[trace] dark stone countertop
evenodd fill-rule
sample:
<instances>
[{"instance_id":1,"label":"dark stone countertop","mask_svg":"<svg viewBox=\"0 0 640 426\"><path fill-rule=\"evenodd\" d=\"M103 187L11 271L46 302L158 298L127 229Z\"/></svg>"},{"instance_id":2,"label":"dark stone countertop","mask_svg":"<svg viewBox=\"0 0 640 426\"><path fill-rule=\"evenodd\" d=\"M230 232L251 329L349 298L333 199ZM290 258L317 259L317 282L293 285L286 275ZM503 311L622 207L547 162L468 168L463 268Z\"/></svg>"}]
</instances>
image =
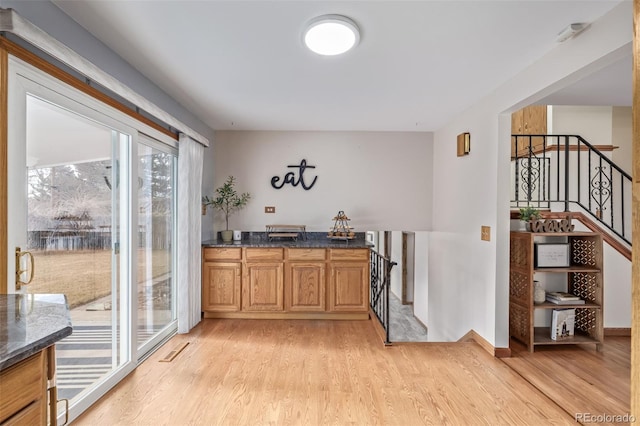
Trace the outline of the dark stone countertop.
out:
<instances>
[{"instance_id":1,"label":"dark stone countertop","mask_svg":"<svg viewBox=\"0 0 640 426\"><path fill-rule=\"evenodd\" d=\"M365 240L364 233L357 233L354 239L347 240L341 239L329 239L326 232L306 232L306 238L298 237L295 241L291 238L275 238L270 241L264 232L243 232L241 241L224 242L220 239L202 241L202 247L275 247L298 248L370 248L375 245Z\"/></svg>"},{"instance_id":2,"label":"dark stone countertop","mask_svg":"<svg viewBox=\"0 0 640 426\"><path fill-rule=\"evenodd\" d=\"M72 328L66 296L62 294L10 294L8 295L0 295L0 371L5 369L55 343L72 333Z\"/></svg>"}]
</instances>

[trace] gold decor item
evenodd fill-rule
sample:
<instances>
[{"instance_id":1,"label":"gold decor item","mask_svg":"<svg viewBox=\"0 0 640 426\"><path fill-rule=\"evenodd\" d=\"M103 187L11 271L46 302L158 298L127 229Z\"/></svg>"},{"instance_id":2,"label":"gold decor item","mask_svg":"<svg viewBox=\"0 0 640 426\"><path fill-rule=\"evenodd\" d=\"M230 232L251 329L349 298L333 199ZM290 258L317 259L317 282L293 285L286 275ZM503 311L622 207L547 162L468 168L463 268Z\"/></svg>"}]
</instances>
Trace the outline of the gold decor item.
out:
<instances>
[{"instance_id":1,"label":"gold decor item","mask_svg":"<svg viewBox=\"0 0 640 426\"><path fill-rule=\"evenodd\" d=\"M329 230L328 234L328 238L337 239L342 239L347 240L355 238L355 233L352 228L349 224L349 219L343 211L339 211L337 215L333 218L334 222L334 226Z\"/></svg>"}]
</instances>

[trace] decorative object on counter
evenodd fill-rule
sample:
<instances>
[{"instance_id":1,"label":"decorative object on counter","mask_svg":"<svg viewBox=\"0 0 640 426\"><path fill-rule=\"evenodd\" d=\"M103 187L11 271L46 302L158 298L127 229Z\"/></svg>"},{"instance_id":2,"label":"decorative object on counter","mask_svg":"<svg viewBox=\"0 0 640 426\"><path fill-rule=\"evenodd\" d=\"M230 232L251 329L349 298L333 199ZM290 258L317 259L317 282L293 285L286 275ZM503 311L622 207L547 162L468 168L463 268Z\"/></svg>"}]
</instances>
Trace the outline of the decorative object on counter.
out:
<instances>
[{"instance_id":1,"label":"decorative object on counter","mask_svg":"<svg viewBox=\"0 0 640 426\"><path fill-rule=\"evenodd\" d=\"M540 304L545 302L546 300L546 292L544 288L542 286L539 281L534 280L534 293L533 297L535 305L536 304Z\"/></svg>"},{"instance_id":2,"label":"decorative object on counter","mask_svg":"<svg viewBox=\"0 0 640 426\"><path fill-rule=\"evenodd\" d=\"M540 212L535 208L531 206L527 206L520 209L520 222L522 230L531 231L531 221L540 219Z\"/></svg>"},{"instance_id":3,"label":"decorative object on counter","mask_svg":"<svg viewBox=\"0 0 640 426\"><path fill-rule=\"evenodd\" d=\"M330 229L328 234L328 238L337 239L342 239L347 240L355 238L355 233L351 227L348 222L350 220L343 211L339 211L337 215L333 218L334 222L334 226Z\"/></svg>"},{"instance_id":4,"label":"decorative object on counter","mask_svg":"<svg viewBox=\"0 0 640 426\"><path fill-rule=\"evenodd\" d=\"M547 219L543 221L538 219L530 221L531 231L534 232L548 232L546 233L555 232L572 232L575 227L571 222L571 215L567 215L566 219L553 220L555 219Z\"/></svg>"},{"instance_id":5,"label":"decorative object on counter","mask_svg":"<svg viewBox=\"0 0 640 426\"><path fill-rule=\"evenodd\" d=\"M229 229L229 216L233 213L242 209L247 204L251 197L249 193L245 193L239 194L235 189L235 179L233 176L229 176L223 185L216 189L216 194L215 198L206 196L203 197L202 201L205 206L209 205L225 214L226 230L221 232L222 240L226 242L232 241L233 237L233 231Z\"/></svg>"},{"instance_id":6,"label":"decorative object on counter","mask_svg":"<svg viewBox=\"0 0 640 426\"><path fill-rule=\"evenodd\" d=\"M306 240L306 225L266 225L266 233L269 241L273 241L274 238L290 238L296 241L299 236Z\"/></svg>"},{"instance_id":7,"label":"decorative object on counter","mask_svg":"<svg viewBox=\"0 0 640 426\"><path fill-rule=\"evenodd\" d=\"M296 172L287 172L283 179L279 176L273 176L271 180L271 184L273 188L277 189L281 189L285 184L290 184L295 187L300 184L304 190L310 190L314 186L316 182L318 177L316 175L308 186L304 179L304 173L307 168L315 169L315 166L307 165L306 159L302 159L299 165L288 165L287 168L298 168L299 174L296 180ZM278 183L281 179L284 181L280 184Z\"/></svg>"},{"instance_id":8,"label":"decorative object on counter","mask_svg":"<svg viewBox=\"0 0 640 426\"><path fill-rule=\"evenodd\" d=\"M470 133L466 132L462 133L457 136L457 155L458 157L468 155L470 152Z\"/></svg>"},{"instance_id":9,"label":"decorative object on counter","mask_svg":"<svg viewBox=\"0 0 640 426\"><path fill-rule=\"evenodd\" d=\"M238 230L234 230L233 233L233 241L241 241L242 237L242 231Z\"/></svg>"}]
</instances>

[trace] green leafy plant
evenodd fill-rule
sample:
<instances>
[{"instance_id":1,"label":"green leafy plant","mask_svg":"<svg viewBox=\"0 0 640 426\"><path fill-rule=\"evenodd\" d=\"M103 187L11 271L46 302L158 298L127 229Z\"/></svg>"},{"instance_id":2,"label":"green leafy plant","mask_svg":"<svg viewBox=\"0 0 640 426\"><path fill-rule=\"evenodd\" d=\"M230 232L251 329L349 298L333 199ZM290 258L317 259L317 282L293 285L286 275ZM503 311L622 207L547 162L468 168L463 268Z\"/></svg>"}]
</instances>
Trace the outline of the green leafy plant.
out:
<instances>
[{"instance_id":1,"label":"green leafy plant","mask_svg":"<svg viewBox=\"0 0 640 426\"><path fill-rule=\"evenodd\" d=\"M233 213L242 209L247 204L251 197L249 193L238 194L234 187L235 185L235 179L233 176L229 176L221 187L217 188L215 197L204 196L202 199L202 203L206 206L210 206L224 213L226 224L226 230L229 230L229 216Z\"/></svg>"},{"instance_id":2,"label":"green leafy plant","mask_svg":"<svg viewBox=\"0 0 640 426\"><path fill-rule=\"evenodd\" d=\"M533 219L539 219L540 217L540 211L535 208L530 206L526 206L528 207L520 208L520 220L525 221L529 221Z\"/></svg>"}]
</instances>

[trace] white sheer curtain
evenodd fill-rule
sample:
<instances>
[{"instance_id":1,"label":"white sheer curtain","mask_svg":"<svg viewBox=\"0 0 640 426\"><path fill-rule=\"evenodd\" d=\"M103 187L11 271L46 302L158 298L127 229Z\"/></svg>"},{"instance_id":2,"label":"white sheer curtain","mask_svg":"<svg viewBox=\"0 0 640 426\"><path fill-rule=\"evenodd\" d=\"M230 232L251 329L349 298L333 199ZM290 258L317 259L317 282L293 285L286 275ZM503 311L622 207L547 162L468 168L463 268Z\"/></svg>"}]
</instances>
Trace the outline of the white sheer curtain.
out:
<instances>
[{"instance_id":1,"label":"white sheer curtain","mask_svg":"<svg viewBox=\"0 0 640 426\"><path fill-rule=\"evenodd\" d=\"M201 316L201 191L203 166L204 148L200 143L181 133L179 140L178 179L178 234L177 297L178 319L178 333L188 333L190 329L200 322Z\"/></svg>"}]
</instances>

